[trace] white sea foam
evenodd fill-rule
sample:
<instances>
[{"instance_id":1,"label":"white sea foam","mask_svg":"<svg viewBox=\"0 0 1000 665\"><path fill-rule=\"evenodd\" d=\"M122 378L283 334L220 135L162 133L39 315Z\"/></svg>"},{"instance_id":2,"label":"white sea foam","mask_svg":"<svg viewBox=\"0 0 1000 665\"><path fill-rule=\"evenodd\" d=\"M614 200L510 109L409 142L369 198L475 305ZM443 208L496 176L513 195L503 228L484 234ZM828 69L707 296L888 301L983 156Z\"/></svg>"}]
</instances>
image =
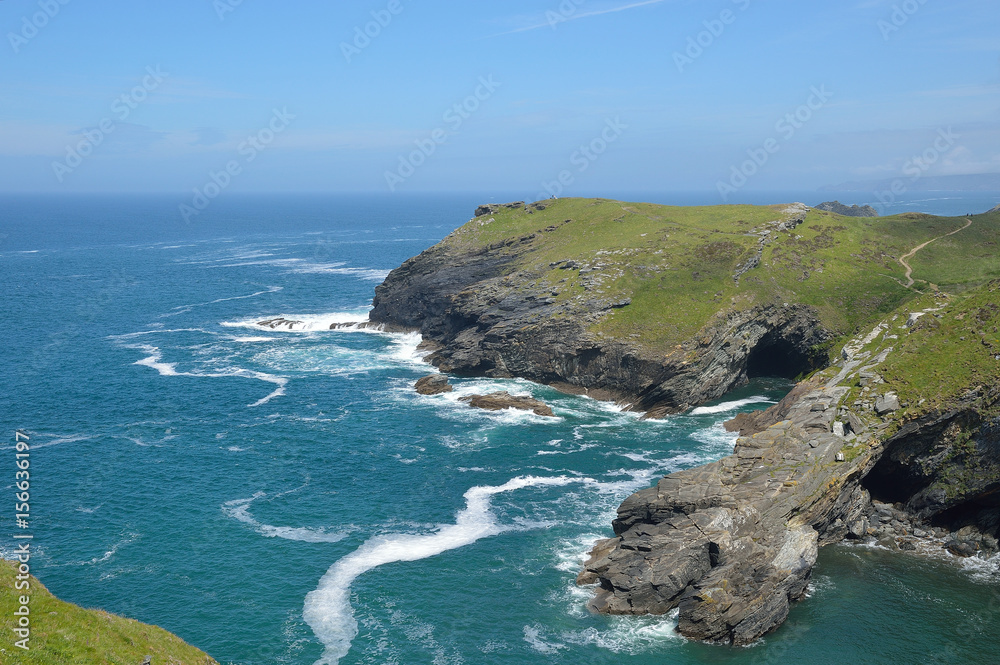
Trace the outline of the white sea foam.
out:
<instances>
[{"instance_id":1,"label":"white sea foam","mask_svg":"<svg viewBox=\"0 0 1000 665\"><path fill-rule=\"evenodd\" d=\"M565 644L546 641L541 636L542 628L537 625L533 626L524 626L524 641L535 650L545 655L552 655L558 653L559 650L568 648Z\"/></svg>"},{"instance_id":2,"label":"white sea foam","mask_svg":"<svg viewBox=\"0 0 1000 665\"><path fill-rule=\"evenodd\" d=\"M325 646L325 652L316 665L334 665L349 651L351 643L359 631L350 602L350 586L358 576L381 565L403 561L414 561L438 555L446 551L472 544L482 538L498 535L513 528L499 524L491 510L491 498L497 494L534 486L562 486L579 480L565 477L544 478L540 477L518 477L500 486L476 486L465 492L466 507L457 514L455 525L440 525L435 532L426 535L392 534L377 536L368 540L354 552L335 563L321 579L318 588L306 595L303 617Z\"/></svg>"},{"instance_id":3,"label":"white sea foam","mask_svg":"<svg viewBox=\"0 0 1000 665\"><path fill-rule=\"evenodd\" d=\"M249 512L250 505L255 501L266 496L264 492L258 492L249 498L226 502L222 507L223 512L228 516L252 527L263 536L310 543L329 543L338 542L347 536L342 533L331 533L323 529L319 529L304 527L297 528L264 524L255 519Z\"/></svg>"},{"instance_id":4,"label":"white sea foam","mask_svg":"<svg viewBox=\"0 0 1000 665\"><path fill-rule=\"evenodd\" d=\"M707 446L707 452L723 455L731 453L739 436L738 432L728 432L720 421L710 427L693 432L689 437Z\"/></svg>"},{"instance_id":5,"label":"white sea foam","mask_svg":"<svg viewBox=\"0 0 1000 665\"><path fill-rule=\"evenodd\" d=\"M274 254L262 252L251 252L222 258L190 261L180 261L180 263L192 265L204 265L210 268L223 268L265 266L284 269L289 274L334 274L354 276L366 281L383 281L392 270L367 267L345 267L347 262L321 262L311 261L301 258L266 258Z\"/></svg>"},{"instance_id":6,"label":"white sea foam","mask_svg":"<svg viewBox=\"0 0 1000 665\"><path fill-rule=\"evenodd\" d=\"M142 536L135 532L124 535L122 539L114 543L100 556L84 561L72 562L64 565L73 566L85 566L96 565L107 562L115 556L120 549L137 541Z\"/></svg>"},{"instance_id":7,"label":"white sea foam","mask_svg":"<svg viewBox=\"0 0 1000 665\"><path fill-rule=\"evenodd\" d=\"M149 335L170 334L174 333L193 332L211 335L218 335L218 333L211 331L198 328L166 329L162 329L162 324L150 324L155 327L159 326L161 327L155 330L138 331L138 332L110 336L106 339L121 340L130 339ZM137 348L135 347L130 347L126 345L126 348Z\"/></svg>"},{"instance_id":8,"label":"white sea foam","mask_svg":"<svg viewBox=\"0 0 1000 665\"><path fill-rule=\"evenodd\" d=\"M1000 578L1000 553L989 558L985 558L978 556L963 558L959 558L959 564L977 583L995 584Z\"/></svg>"},{"instance_id":9,"label":"white sea foam","mask_svg":"<svg viewBox=\"0 0 1000 665\"><path fill-rule=\"evenodd\" d=\"M774 400L764 396L754 396L749 398L733 401L725 402L712 406L697 407L690 412L690 415L708 415L728 412L753 404L775 404Z\"/></svg>"},{"instance_id":10,"label":"white sea foam","mask_svg":"<svg viewBox=\"0 0 1000 665\"><path fill-rule=\"evenodd\" d=\"M263 405L275 398L285 394L288 378L242 368L229 368L216 372L179 372L176 368L176 363L163 362L161 349L151 345L127 346L150 354L146 357L133 364L148 367L156 370L162 376L178 376L210 378L238 377L255 379L274 384L278 386L273 392L248 406L252 408Z\"/></svg>"},{"instance_id":11,"label":"white sea foam","mask_svg":"<svg viewBox=\"0 0 1000 665\"><path fill-rule=\"evenodd\" d=\"M158 347L147 345L142 345L137 347L132 347L143 351L149 354L147 357L135 362L134 364L147 367L154 369L162 376L177 376L181 375L177 372L175 363L168 363L162 362L162 353Z\"/></svg>"},{"instance_id":12,"label":"white sea foam","mask_svg":"<svg viewBox=\"0 0 1000 665\"><path fill-rule=\"evenodd\" d=\"M686 640L676 632L679 611L675 610L664 617L612 617L609 621L610 627L602 631L594 627L579 631L561 633L560 638L566 643L578 645L593 645L617 654L635 655L647 652L657 647L661 648L678 644Z\"/></svg>"},{"instance_id":13,"label":"white sea foam","mask_svg":"<svg viewBox=\"0 0 1000 665\"><path fill-rule=\"evenodd\" d=\"M32 443L31 449L36 450L65 444L74 443L91 440L95 438L94 436L79 434L72 434L74 435L59 436L47 441L40 443ZM40 437L37 435L32 435L33 441Z\"/></svg>"},{"instance_id":14,"label":"white sea foam","mask_svg":"<svg viewBox=\"0 0 1000 665\"><path fill-rule=\"evenodd\" d=\"M475 395L483 395L505 390L513 396L533 397L531 389L538 386L522 379L481 379L462 382L454 386L454 391L435 396L417 399L433 400L446 408L441 415L467 422L491 421L496 425L522 425L533 424L552 425L560 422L565 419L559 414L554 417L540 416L531 411L513 408L496 411L472 408L461 399ZM412 389L408 385L402 392L406 399L412 399Z\"/></svg>"},{"instance_id":15,"label":"white sea foam","mask_svg":"<svg viewBox=\"0 0 1000 665\"><path fill-rule=\"evenodd\" d=\"M352 267L343 267L345 263L325 264L314 264L309 263L297 265L290 270L296 274L334 274L355 276L365 281L379 282L381 284L392 270L386 269L362 268Z\"/></svg>"}]
</instances>

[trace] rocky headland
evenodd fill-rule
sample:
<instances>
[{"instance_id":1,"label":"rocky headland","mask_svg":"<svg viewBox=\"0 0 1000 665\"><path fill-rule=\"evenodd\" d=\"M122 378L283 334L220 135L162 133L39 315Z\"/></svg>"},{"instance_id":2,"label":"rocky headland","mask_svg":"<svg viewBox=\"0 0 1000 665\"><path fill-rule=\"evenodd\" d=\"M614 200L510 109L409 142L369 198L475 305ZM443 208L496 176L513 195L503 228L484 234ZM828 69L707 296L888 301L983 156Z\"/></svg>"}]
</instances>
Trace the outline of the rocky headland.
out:
<instances>
[{"instance_id":1,"label":"rocky headland","mask_svg":"<svg viewBox=\"0 0 1000 665\"><path fill-rule=\"evenodd\" d=\"M995 556L1000 515L1000 390L984 388L951 396L955 401L932 407L903 401L882 374L891 356L906 347L903 336L917 335L906 317L896 316L847 345L833 366L798 385L789 397L766 411L745 415L727 424L741 433L732 455L712 464L671 474L654 487L634 494L621 505L613 526L617 537L598 543L577 582L598 585L592 607L598 611L619 614L663 613L679 607L679 632L695 639L746 645L782 624L792 603L803 597L820 547L845 540L873 540L893 550L946 551L956 556ZM942 306L936 315L959 321L963 313ZM986 353L1000 369L1000 344ZM999 298L996 284L989 287L988 302Z\"/></svg>"},{"instance_id":2,"label":"rocky headland","mask_svg":"<svg viewBox=\"0 0 1000 665\"><path fill-rule=\"evenodd\" d=\"M855 204L850 206L843 204L838 201L824 202L814 207L818 210L833 212L839 215L850 217L879 217L878 211L873 207L869 205L860 206Z\"/></svg>"},{"instance_id":3,"label":"rocky headland","mask_svg":"<svg viewBox=\"0 0 1000 665\"><path fill-rule=\"evenodd\" d=\"M369 325L420 332L438 370L459 375L524 378L624 405L658 418L721 396L755 376L804 378L784 400L764 412L743 415L727 426L741 433L732 455L712 464L672 474L623 501L613 526L616 537L597 543L578 582L595 585L594 610L618 614L679 612L679 632L696 639L744 645L777 628L807 589L819 547L849 539L873 539L892 549L937 551L964 557L996 553L1000 502L1000 288L989 276L1000 274L1000 214L977 215L975 222L910 213L886 218L848 217L800 205L676 208L602 200L566 200L482 206L470 222L393 272L377 289Z\"/></svg>"}]
</instances>

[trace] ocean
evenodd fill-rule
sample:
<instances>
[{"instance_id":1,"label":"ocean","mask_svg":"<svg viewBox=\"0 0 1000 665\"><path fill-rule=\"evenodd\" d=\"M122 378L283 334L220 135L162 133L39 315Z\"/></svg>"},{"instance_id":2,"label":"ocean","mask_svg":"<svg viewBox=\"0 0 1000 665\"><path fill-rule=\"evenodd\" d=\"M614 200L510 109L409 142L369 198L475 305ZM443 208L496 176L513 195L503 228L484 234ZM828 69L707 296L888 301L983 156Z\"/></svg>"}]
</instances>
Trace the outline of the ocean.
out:
<instances>
[{"instance_id":1,"label":"ocean","mask_svg":"<svg viewBox=\"0 0 1000 665\"><path fill-rule=\"evenodd\" d=\"M456 379L454 394L418 397L412 383L431 371L418 350L419 336L357 329L328 330L330 323L365 320L374 289L391 269L442 239L490 196L228 196L185 225L171 196L95 197L7 196L0 203L4 382L1 386L0 486L9 499L0 513L0 555L13 552L14 431L21 428L31 438L32 571L61 599L162 626L226 664L565 664L978 663L1000 663L1000 579L995 566L943 556L936 560L846 544L822 550L808 599L795 607L783 628L746 649L687 642L674 633L675 617L606 617L587 612L590 591L573 585L591 543L608 536L618 503L666 473L715 460L731 452L735 439L720 424L737 413L768 405L789 389L783 380L761 380L712 404L660 421L645 421L614 406L519 380ZM463 395L501 390L533 395L551 404L558 418L472 410L457 400ZM981 212L1000 202L998 195L923 195L899 204L939 214ZM653 202L715 204L712 195L656 195ZM256 322L278 316L302 322L291 331L261 328ZM790 193L755 202L818 201L835 195Z\"/></svg>"}]
</instances>

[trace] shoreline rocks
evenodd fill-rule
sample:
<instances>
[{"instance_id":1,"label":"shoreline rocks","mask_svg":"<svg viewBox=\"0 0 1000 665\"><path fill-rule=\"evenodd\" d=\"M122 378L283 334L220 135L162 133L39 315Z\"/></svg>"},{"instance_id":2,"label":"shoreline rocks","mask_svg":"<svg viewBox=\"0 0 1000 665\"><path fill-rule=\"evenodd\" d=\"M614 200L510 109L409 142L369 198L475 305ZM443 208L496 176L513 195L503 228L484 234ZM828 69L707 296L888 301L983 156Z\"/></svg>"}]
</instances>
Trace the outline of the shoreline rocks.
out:
<instances>
[{"instance_id":1,"label":"shoreline rocks","mask_svg":"<svg viewBox=\"0 0 1000 665\"><path fill-rule=\"evenodd\" d=\"M781 363L780 374L792 378L829 362L823 350L833 334L821 324L816 309L799 303L763 302L747 308L726 304L688 339L666 351L649 347L631 338L603 335L595 328L618 310L631 306L631 295L600 286L619 276L619 269L598 258L531 262L531 256L546 237L574 220L559 221L537 231L483 245L467 242L459 231L393 270L376 289L369 321L388 329L417 331L436 348L426 359L443 373L494 378L523 378L568 392L579 392L618 403L629 409L657 418L715 399L745 384L765 366ZM798 205L776 213L778 220L762 225L759 232L774 242L795 233L809 209ZM478 208L475 229L488 225L494 212L525 209L523 202L504 205L493 204ZM579 280L579 289L566 298L567 280ZM553 282L552 269L566 272L566 277ZM529 204L527 210L542 210L543 204Z\"/></svg>"},{"instance_id":2,"label":"shoreline rocks","mask_svg":"<svg viewBox=\"0 0 1000 665\"><path fill-rule=\"evenodd\" d=\"M740 416L725 425L740 432L733 454L715 463L670 474L651 487L633 494L622 503L613 524L616 537L596 544L577 583L597 585L590 608L608 614L662 614L678 608L678 632L692 639L744 646L781 626L792 604L804 597L820 547L844 541L875 542L891 550L941 556L988 557L1000 551L1000 500L1000 417L985 417L1000 407L1000 391L972 391L945 413L934 411L897 423L904 405L892 391L879 395L878 405L851 397L891 352L851 342L836 364L797 386L784 400L764 411ZM894 342L887 323L875 328L888 344Z\"/></svg>"},{"instance_id":3,"label":"shoreline rocks","mask_svg":"<svg viewBox=\"0 0 1000 665\"><path fill-rule=\"evenodd\" d=\"M482 395L473 395L460 398L461 402L469 403L470 407L493 411L498 411L511 408L520 410L531 411L537 415L545 417L556 417L550 406L541 401L527 396L514 396L505 391Z\"/></svg>"},{"instance_id":4,"label":"shoreline rocks","mask_svg":"<svg viewBox=\"0 0 1000 665\"><path fill-rule=\"evenodd\" d=\"M451 392L455 389L449 382L448 376L441 374L433 374L419 379L414 386L417 393L423 395L436 395Z\"/></svg>"},{"instance_id":5,"label":"shoreline rocks","mask_svg":"<svg viewBox=\"0 0 1000 665\"><path fill-rule=\"evenodd\" d=\"M613 524L617 538L598 543L579 580L599 583L591 608L609 614L662 614L679 607L679 632L690 638L745 646L782 624L792 603L804 597L820 545L847 532L844 522L860 520L869 495L859 488L842 496L839 485L858 468L835 460L847 441L831 433L837 402L847 389L826 386L805 395L789 409L788 418L738 442L734 455L708 465L667 475L654 487L636 493L624 501ZM836 511L849 519L836 522L826 517Z\"/></svg>"}]
</instances>

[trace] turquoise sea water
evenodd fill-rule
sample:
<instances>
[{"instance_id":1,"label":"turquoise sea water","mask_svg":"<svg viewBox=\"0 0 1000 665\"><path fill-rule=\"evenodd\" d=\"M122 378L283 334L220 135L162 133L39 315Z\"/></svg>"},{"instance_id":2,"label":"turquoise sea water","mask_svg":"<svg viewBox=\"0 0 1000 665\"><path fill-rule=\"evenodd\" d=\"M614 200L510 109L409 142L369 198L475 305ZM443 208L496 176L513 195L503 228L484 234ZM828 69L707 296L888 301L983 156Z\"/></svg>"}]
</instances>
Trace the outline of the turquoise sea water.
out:
<instances>
[{"instance_id":1,"label":"turquoise sea water","mask_svg":"<svg viewBox=\"0 0 1000 665\"><path fill-rule=\"evenodd\" d=\"M417 351L418 336L326 330L331 322L364 319L375 285L395 266L431 245L469 217L477 197L433 197L402 199L292 197L221 200L191 227L181 224L173 199L100 197L48 200L8 198L0 209L3 336L0 490L12 496L14 428L29 431L32 447L32 529L38 549L32 569L57 596L163 626L226 663L518 664L993 663L1000 661L1000 582L993 567L843 546L822 552L809 599L796 607L784 628L748 649L692 644L676 636L672 617L603 617L585 610L589 592L572 584L590 543L611 534L610 521L620 500L668 472L724 457L735 442L719 423L782 396L786 383L764 380L706 407L663 421L645 421L609 405L520 381L464 379L451 396L417 397L411 384L430 370ZM456 401L461 395L502 389L533 395L551 403L559 418L474 411ZM12 549L13 496L0 513L0 553ZM260 329L254 322L279 315L304 322L293 332ZM984 209L984 202L958 199L931 211L948 214Z\"/></svg>"}]
</instances>

